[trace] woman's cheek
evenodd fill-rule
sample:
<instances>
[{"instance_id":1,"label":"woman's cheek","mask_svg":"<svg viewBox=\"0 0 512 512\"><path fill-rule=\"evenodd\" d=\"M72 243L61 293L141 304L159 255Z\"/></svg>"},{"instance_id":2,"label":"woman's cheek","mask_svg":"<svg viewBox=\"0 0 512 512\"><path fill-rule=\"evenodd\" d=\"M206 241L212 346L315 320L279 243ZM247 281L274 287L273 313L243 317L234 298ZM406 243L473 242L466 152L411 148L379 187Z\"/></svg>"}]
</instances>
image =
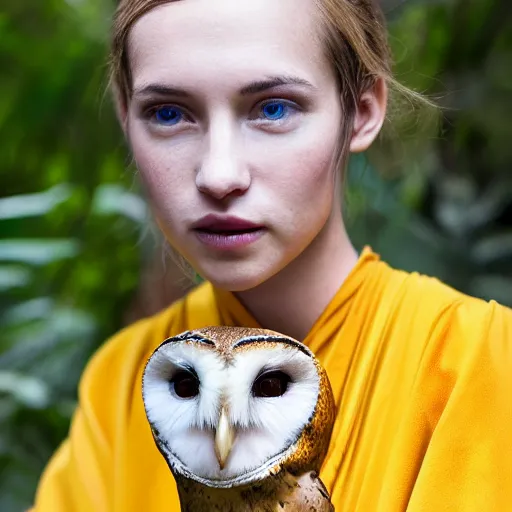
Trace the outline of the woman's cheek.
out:
<instances>
[{"instance_id":1,"label":"woman's cheek","mask_svg":"<svg viewBox=\"0 0 512 512\"><path fill-rule=\"evenodd\" d=\"M132 142L133 155L142 179L151 197L160 202L165 198L168 204L173 196L182 197L187 195L187 186L194 185L194 169L192 159L197 150L190 144L175 145L163 140L155 141L147 137L141 137Z\"/></svg>"},{"instance_id":2,"label":"woman's cheek","mask_svg":"<svg viewBox=\"0 0 512 512\"><path fill-rule=\"evenodd\" d=\"M324 200L333 193L334 187L334 173L336 172L333 165L333 152L336 142L330 143L327 136L327 140L316 138L307 145L297 147L293 154L288 160L286 165L281 171L281 182L279 186L284 188L295 195L294 201L298 199L303 200L306 204L310 203L315 204L319 200Z\"/></svg>"}]
</instances>

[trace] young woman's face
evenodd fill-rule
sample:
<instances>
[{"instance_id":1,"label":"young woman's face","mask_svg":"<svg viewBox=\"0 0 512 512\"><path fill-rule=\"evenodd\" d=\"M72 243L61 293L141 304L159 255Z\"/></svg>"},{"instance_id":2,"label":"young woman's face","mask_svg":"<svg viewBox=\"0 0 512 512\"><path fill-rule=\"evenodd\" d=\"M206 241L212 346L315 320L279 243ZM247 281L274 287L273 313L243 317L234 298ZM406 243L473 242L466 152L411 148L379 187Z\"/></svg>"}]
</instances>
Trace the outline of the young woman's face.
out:
<instances>
[{"instance_id":1,"label":"young woman's face","mask_svg":"<svg viewBox=\"0 0 512 512\"><path fill-rule=\"evenodd\" d=\"M333 162L342 127L342 110L334 76L318 37L318 21L312 0L256 0L249 2L237 0L184 0L163 5L150 11L134 25L128 42L133 86L133 95L126 113L125 125L134 156L160 224L169 241L201 275L218 286L234 291L242 291L256 286L277 273L303 252L337 215L331 215L339 206Z\"/></svg>"}]
</instances>

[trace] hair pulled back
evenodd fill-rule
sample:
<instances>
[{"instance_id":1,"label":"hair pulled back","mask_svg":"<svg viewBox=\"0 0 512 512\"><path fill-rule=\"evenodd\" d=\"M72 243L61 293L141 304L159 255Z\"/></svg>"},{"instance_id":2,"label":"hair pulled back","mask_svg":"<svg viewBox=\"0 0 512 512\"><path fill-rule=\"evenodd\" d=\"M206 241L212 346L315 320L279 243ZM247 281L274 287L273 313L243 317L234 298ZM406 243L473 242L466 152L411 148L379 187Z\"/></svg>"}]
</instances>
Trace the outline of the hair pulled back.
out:
<instances>
[{"instance_id":1,"label":"hair pulled back","mask_svg":"<svg viewBox=\"0 0 512 512\"><path fill-rule=\"evenodd\" d=\"M387 40L387 32L382 11L376 0L312 0L317 3L323 25L323 37L328 58L334 68L343 98L344 107L348 113L352 112L360 95L372 85L377 77L383 77L391 88L406 89L395 82L391 72L391 57ZM132 84L127 52L127 40L131 28L143 15L158 6L180 0L120 0L114 16L112 35L110 60L111 80L118 100L125 106L130 99Z\"/></svg>"}]
</instances>

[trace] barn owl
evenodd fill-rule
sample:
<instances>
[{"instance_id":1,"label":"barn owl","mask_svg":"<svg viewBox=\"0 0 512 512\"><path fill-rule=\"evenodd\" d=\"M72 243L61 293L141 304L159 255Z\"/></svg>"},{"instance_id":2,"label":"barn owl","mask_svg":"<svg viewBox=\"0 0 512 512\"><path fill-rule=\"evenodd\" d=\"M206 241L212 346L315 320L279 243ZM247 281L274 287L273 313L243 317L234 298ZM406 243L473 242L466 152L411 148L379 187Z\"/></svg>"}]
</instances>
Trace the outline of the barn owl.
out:
<instances>
[{"instance_id":1,"label":"barn owl","mask_svg":"<svg viewBox=\"0 0 512 512\"><path fill-rule=\"evenodd\" d=\"M143 376L143 397L146 414L157 446L166 461L176 480L182 511L200 512L333 511L329 496L318 475L328 447L335 416L334 398L326 373L309 349L297 341L273 331L230 327L211 327L180 334L163 342L147 361Z\"/></svg>"}]
</instances>

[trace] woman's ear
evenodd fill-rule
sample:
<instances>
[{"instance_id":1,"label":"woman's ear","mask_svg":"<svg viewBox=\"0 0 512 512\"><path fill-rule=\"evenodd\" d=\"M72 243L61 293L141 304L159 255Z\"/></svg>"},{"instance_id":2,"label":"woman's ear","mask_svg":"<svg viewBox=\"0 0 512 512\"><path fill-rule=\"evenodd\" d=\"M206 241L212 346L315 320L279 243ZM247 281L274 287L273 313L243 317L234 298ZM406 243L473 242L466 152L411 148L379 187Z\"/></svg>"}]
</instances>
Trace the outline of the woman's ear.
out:
<instances>
[{"instance_id":1,"label":"woman's ear","mask_svg":"<svg viewBox=\"0 0 512 512\"><path fill-rule=\"evenodd\" d=\"M350 152L357 153L367 150L379 134L385 119L387 106L388 90L385 80L379 76L374 85L373 88L362 94L356 107L353 131L350 143Z\"/></svg>"}]
</instances>

